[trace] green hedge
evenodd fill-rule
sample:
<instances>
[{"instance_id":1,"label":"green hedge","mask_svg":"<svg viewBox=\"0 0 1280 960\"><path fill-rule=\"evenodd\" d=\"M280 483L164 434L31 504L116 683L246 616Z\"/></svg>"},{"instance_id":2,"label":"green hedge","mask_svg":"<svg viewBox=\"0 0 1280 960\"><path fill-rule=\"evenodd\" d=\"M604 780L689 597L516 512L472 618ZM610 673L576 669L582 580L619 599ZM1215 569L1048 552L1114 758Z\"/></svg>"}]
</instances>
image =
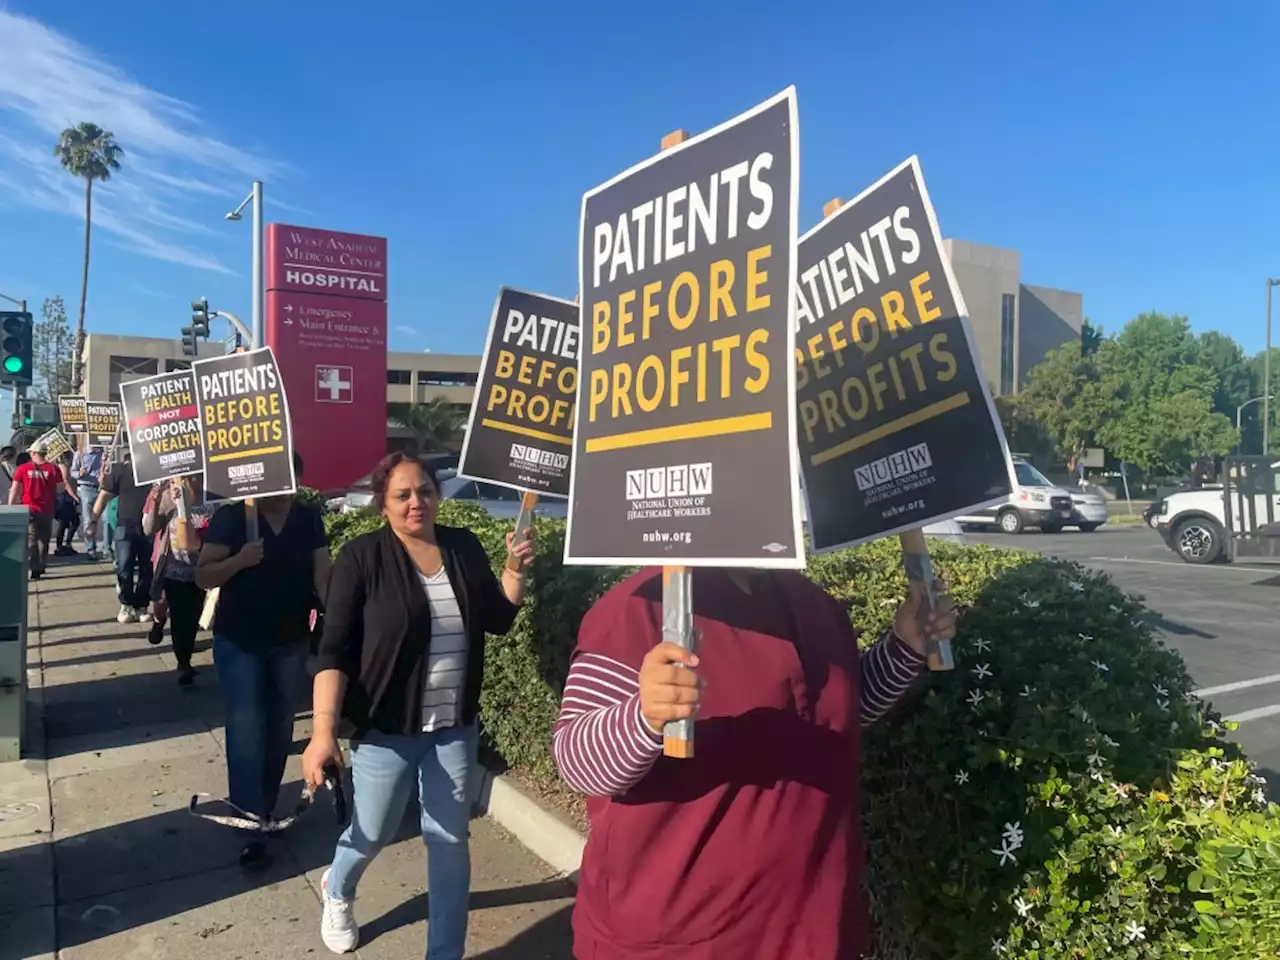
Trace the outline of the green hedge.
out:
<instances>
[{"instance_id":1,"label":"green hedge","mask_svg":"<svg viewBox=\"0 0 1280 960\"><path fill-rule=\"evenodd\" d=\"M1280 831L1259 779L1214 715L1198 703L1181 658L1153 637L1140 598L1123 594L1106 578L1076 565L1019 552L935 543L935 565L966 609L955 641L956 671L931 676L897 714L866 733L863 760L870 887L880 960L945 960L994 956L1047 960L1088 958L1275 957L1280 949ZM587 608L627 571L562 566L563 524L543 520L526 608L508 637L488 639L482 717L487 736L508 762L543 783L555 779L549 735L578 625ZM808 575L849 606L851 620L870 641L887 625L907 589L896 540L813 558ZM475 530L498 567L508 524L467 505L445 504L441 520ZM381 523L375 516L345 515L328 519L334 546Z\"/></svg>"}]
</instances>

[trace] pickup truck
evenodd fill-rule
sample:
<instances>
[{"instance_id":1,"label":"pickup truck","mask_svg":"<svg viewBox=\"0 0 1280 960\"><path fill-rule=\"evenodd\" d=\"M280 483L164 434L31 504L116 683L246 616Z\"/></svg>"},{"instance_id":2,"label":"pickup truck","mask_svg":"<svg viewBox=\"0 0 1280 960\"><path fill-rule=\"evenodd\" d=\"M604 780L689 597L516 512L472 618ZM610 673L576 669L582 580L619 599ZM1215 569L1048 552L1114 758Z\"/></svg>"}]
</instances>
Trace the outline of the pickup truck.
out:
<instances>
[{"instance_id":1,"label":"pickup truck","mask_svg":"<svg viewBox=\"0 0 1280 960\"><path fill-rule=\"evenodd\" d=\"M1223 469L1224 483L1210 483L1173 493L1153 505L1150 512L1151 523L1167 544L1183 561L1194 564L1206 564L1237 559L1280 560L1280 462L1273 457L1237 457L1227 459Z\"/></svg>"}]
</instances>

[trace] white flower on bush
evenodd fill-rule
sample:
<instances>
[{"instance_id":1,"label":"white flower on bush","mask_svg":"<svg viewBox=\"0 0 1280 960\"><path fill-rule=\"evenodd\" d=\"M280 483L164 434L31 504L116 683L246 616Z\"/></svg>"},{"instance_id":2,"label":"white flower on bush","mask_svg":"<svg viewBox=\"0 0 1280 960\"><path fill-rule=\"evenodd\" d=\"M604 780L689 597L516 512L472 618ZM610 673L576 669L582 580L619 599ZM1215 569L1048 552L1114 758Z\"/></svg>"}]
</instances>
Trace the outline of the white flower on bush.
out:
<instances>
[{"instance_id":1,"label":"white flower on bush","mask_svg":"<svg viewBox=\"0 0 1280 960\"><path fill-rule=\"evenodd\" d=\"M985 695L983 691L979 689L975 689L971 691L967 701L975 711L985 698Z\"/></svg>"},{"instance_id":2,"label":"white flower on bush","mask_svg":"<svg viewBox=\"0 0 1280 960\"><path fill-rule=\"evenodd\" d=\"M1203 808L1208 809L1212 808L1216 803L1216 798L1206 795L1200 798L1200 801Z\"/></svg>"},{"instance_id":3,"label":"white flower on bush","mask_svg":"<svg viewBox=\"0 0 1280 960\"><path fill-rule=\"evenodd\" d=\"M1118 748L1120 744L1109 736L1104 734L1102 737L1103 742L1109 746L1113 748Z\"/></svg>"},{"instance_id":4,"label":"white flower on bush","mask_svg":"<svg viewBox=\"0 0 1280 960\"><path fill-rule=\"evenodd\" d=\"M1254 789L1252 797L1255 804L1260 807L1266 807L1268 802L1265 792L1261 787Z\"/></svg>"},{"instance_id":5,"label":"white flower on bush","mask_svg":"<svg viewBox=\"0 0 1280 960\"><path fill-rule=\"evenodd\" d=\"M994 848L990 851L998 858L998 866L1004 866L1009 863L1016 863L1017 861L1015 854L1017 847L1010 844L1008 840L1002 840L1000 848Z\"/></svg>"},{"instance_id":6,"label":"white flower on bush","mask_svg":"<svg viewBox=\"0 0 1280 960\"><path fill-rule=\"evenodd\" d=\"M1014 902L1013 906L1021 918L1026 918L1032 909L1032 905L1026 901L1022 897L1018 897Z\"/></svg>"},{"instance_id":7,"label":"white flower on bush","mask_svg":"<svg viewBox=\"0 0 1280 960\"><path fill-rule=\"evenodd\" d=\"M1030 685L1025 685L1019 696L1023 698L1030 698L1034 692L1034 688Z\"/></svg>"},{"instance_id":8,"label":"white flower on bush","mask_svg":"<svg viewBox=\"0 0 1280 960\"><path fill-rule=\"evenodd\" d=\"M1016 850L1021 848L1023 844L1025 835L1021 827L1020 822L1006 823L1002 834L1002 838L1012 844L1012 848Z\"/></svg>"},{"instance_id":9,"label":"white flower on bush","mask_svg":"<svg viewBox=\"0 0 1280 960\"><path fill-rule=\"evenodd\" d=\"M1105 663L1094 659L1091 664L1101 673L1109 673L1111 668Z\"/></svg>"},{"instance_id":10,"label":"white flower on bush","mask_svg":"<svg viewBox=\"0 0 1280 960\"><path fill-rule=\"evenodd\" d=\"M1124 832L1122 826L1112 825L1108 825L1108 829L1114 838L1118 840L1122 838Z\"/></svg>"},{"instance_id":11,"label":"white flower on bush","mask_svg":"<svg viewBox=\"0 0 1280 960\"><path fill-rule=\"evenodd\" d=\"M1037 610L1040 606L1040 602L1041 601L1029 598L1023 598L1023 606L1031 610Z\"/></svg>"},{"instance_id":12,"label":"white flower on bush","mask_svg":"<svg viewBox=\"0 0 1280 960\"><path fill-rule=\"evenodd\" d=\"M956 785L963 785L967 784L970 778L969 772L965 770L960 770L955 773L954 778Z\"/></svg>"},{"instance_id":13,"label":"white flower on bush","mask_svg":"<svg viewBox=\"0 0 1280 960\"><path fill-rule=\"evenodd\" d=\"M1082 641L1089 642L1094 640L1094 636L1082 633L1078 633L1078 638Z\"/></svg>"},{"instance_id":14,"label":"white flower on bush","mask_svg":"<svg viewBox=\"0 0 1280 960\"><path fill-rule=\"evenodd\" d=\"M1113 789L1119 797L1127 797L1130 789L1130 785L1116 782L1111 785Z\"/></svg>"},{"instance_id":15,"label":"white flower on bush","mask_svg":"<svg viewBox=\"0 0 1280 960\"><path fill-rule=\"evenodd\" d=\"M1144 925L1140 925L1135 920L1130 920L1124 931L1126 935L1127 942L1132 943L1139 941L1145 940L1146 929Z\"/></svg>"},{"instance_id":16,"label":"white flower on bush","mask_svg":"<svg viewBox=\"0 0 1280 960\"><path fill-rule=\"evenodd\" d=\"M981 663L974 667L972 671L974 674L976 679L981 680L992 676L992 671L991 671L988 663Z\"/></svg>"},{"instance_id":17,"label":"white flower on bush","mask_svg":"<svg viewBox=\"0 0 1280 960\"><path fill-rule=\"evenodd\" d=\"M1086 758L1088 764L1092 767L1100 767L1104 762L1104 758L1099 754L1095 751L1095 752Z\"/></svg>"},{"instance_id":18,"label":"white flower on bush","mask_svg":"<svg viewBox=\"0 0 1280 960\"><path fill-rule=\"evenodd\" d=\"M1168 712L1169 708L1169 703L1167 699L1157 699L1157 706L1160 710Z\"/></svg>"},{"instance_id":19,"label":"white flower on bush","mask_svg":"<svg viewBox=\"0 0 1280 960\"><path fill-rule=\"evenodd\" d=\"M1072 591L1079 593L1084 591L1084 584L1078 581L1071 581L1068 585Z\"/></svg>"},{"instance_id":20,"label":"white flower on bush","mask_svg":"<svg viewBox=\"0 0 1280 960\"><path fill-rule=\"evenodd\" d=\"M973 643L974 648L979 652L986 652L990 650L991 645L989 640L980 637L975 639Z\"/></svg>"},{"instance_id":21,"label":"white flower on bush","mask_svg":"<svg viewBox=\"0 0 1280 960\"><path fill-rule=\"evenodd\" d=\"M991 942L991 949L993 954L999 955L1003 955L1008 951L1002 939L993 938Z\"/></svg>"},{"instance_id":22,"label":"white flower on bush","mask_svg":"<svg viewBox=\"0 0 1280 960\"><path fill-rule=\"evenodd\" d=\"M1168 698L1169 694L1168 689L1158 683L1153 683L1152 688L1158 698Z\"/></svg>"}]
</instances>

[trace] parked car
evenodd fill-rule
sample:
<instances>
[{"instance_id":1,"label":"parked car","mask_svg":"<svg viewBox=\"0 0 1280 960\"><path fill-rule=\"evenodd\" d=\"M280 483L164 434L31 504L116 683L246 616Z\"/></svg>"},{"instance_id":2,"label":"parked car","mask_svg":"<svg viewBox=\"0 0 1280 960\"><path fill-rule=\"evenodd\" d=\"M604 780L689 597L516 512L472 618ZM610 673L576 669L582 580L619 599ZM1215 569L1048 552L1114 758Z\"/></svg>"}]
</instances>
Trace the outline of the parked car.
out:
<instances>
[{"instance_id":1,"label":"parked car","mask_svg":"<svg viewBox=\"0 0 1280 960\"><path fill-rule=\"evenodd\" d=\"M1026 460L1015 457L1013 461L1016 483L1008 499L1003 503L956 518L962 524L997 527L1007 534L1018 534L1027 526L1036 526L1046 533L1059 533L1064 527L1073 526L1084 532L1091 532L1106 523L1108 516L1106 501L1101 496L1086 489L1070 490L1055 484Z\"/></svg>"},{"instance_id":2,"label":"parked car","mask_svg":"<svg viewBox=\"0 0 1280 960\"><path fill-rule=\"evenodd\" d=\"M519 515L521 496L517 490L490 483L476 481L458 476L453 468L437 470L437 477L440 487L441 500L455 500L471 502L481 507L495 517L514 519ZM372 490L367 488L350 490L340 501L340 512L354 512L366 509L371 505L373 497ZM567 515L567 500L547 497L540 499L536 508L536 515L550 518L565 519Z\"/></svg>"}]
</instances>

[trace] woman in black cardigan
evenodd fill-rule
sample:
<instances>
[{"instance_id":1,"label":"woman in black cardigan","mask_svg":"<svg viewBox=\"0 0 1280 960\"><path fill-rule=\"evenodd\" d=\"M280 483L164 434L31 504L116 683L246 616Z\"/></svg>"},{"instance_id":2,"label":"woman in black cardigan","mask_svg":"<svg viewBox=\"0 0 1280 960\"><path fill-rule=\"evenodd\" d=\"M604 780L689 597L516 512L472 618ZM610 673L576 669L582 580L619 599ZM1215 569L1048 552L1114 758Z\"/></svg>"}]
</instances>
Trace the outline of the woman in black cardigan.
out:
<instances>
[{"instance_id":1,"label":"woman in black cardigan","mask_svg":"<svg viewBox=\"0 0 1280 960\"><path fill-rule=\"evenodd\" d=\"M534 555L531 535L514 548L508 534L508 562L499 581L478 539L468 530L435 525L439 489L431 469L402 453L385 457L372 475L375 503L389 523L383 529L351 540L339 554L331 577L315 681L313 735L302 761L307 782L322 784L326 764L342 764L338 744L339 718L353 742L354 816L338 842L333 862L322 878L322 941L335 954L355 950L360 933L352 909L359 877L396 830L415 784L420 801L422 833L428 849L428 959L461 960L465 947L470 876L468 775L476 760L478 702L482 682L484 634L504 634L510 629L525 594L525 573Z\"/></svg>"}]
</instances>

